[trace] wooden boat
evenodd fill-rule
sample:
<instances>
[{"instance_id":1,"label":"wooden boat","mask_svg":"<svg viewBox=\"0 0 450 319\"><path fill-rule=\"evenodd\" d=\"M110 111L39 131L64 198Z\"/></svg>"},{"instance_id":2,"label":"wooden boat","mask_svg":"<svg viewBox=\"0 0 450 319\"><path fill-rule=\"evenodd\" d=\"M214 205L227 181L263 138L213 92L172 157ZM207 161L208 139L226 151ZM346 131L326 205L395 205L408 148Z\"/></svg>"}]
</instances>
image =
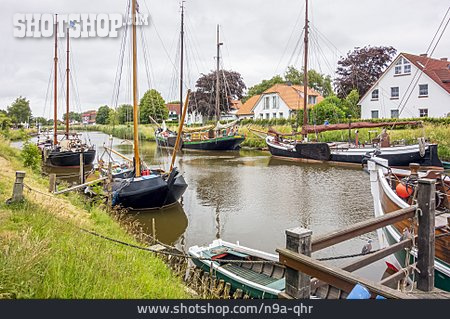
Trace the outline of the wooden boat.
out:
<instances>
[{"instance_id":1,"label":"wooden boat","mask_svg":"<svg viewBox=\"0 0 450 319\"><path fill-rule=\"evenodd\" d=\"M210 245L201 247L197 246L190 247L188 251L189 255L196 258L192 259L196 266L207 272L212 273L218 278L230 283L232 291L239 289L252 298L264 298L269 299L278 298L278 294L285 290L285 267L277 263L279 255L271 254L218 239L213 241ZM271 263L245 263L245 261L268 261ZM242 260L242 263L227 263L227 260Z\"/></svg>"},{"instance_id":2,"label":"wooden boat","mask_svg":"<svg viewBox=\"0 0 450 319\"><path fill-rule=\"evenodd\" d=\"M83 156L83 161L84 165L91 165L95 159L96 150L94 145L88 145L81 140L79 134L69 132L69 82L70 77L69 58L69 33L70 29L68 27L66 31L67 43L67 56L66 61L67 65L66 70L66 112L65 131L64 138L60 141L58 141L57 132L57 125L58 121L57 116L57 76L58 64L57 33L58 23L56 14L56 20L54 32L55 34L54 72L54 111L53 142L51 139L47 139L42 142L38 141L38 145L42 151L43 161L46 165L67 167L72 166L80 166L80 156Z\"/></svg>"},{"instance_id":3,"label":"wooden boat","mask_svg":"<svg viewBox=\"0 0 450 319\"><path fill-rule=\"evenodd\" d=\"M139 119L138 112L137 73L136 44L136 24L132 23L132 30L133 54L133 130L134 158L130 160L133 164L133 173L131 177L125 178L115 178L112 187L112 205L132 209L156 209L165 207L174 204L181 198L187 187L187 185L183 177L174 166L177 148L174 148L170 169L167 173L160 170L152 170L145 167L141 161L140 156L138 133L138 123ZM136 0L132 0L132 21L136 21ZM182 114L182 119L179 130L182 130L186 109L185 107ZM189 90L186 100L186 105L189 100ZM178 136L176 146L180 142Z\"/></svg>"},{"instance_id":4,"label":"wooden boat","mask_svg":"<svg viewBox=\"0 0 450 319\"><path fill-rule=\"evenodd\" d=\"M283 134L270 129L266 138L266 143L272 155L280 158L289 159L302 160L308 162L321 161L327 161L343 163L352 163L361 164L364 157L367 153L377 151L381 152L380 157L389 159L391 165L402 166L407 166L413 162L418 163L423 166L432 166L443 167L439 159L437 153L437 145L424 142L415 145L395 147L390 145L388 134L384 132L378 143L368 146L363 146L359 145L357 139L354 144L349 142L346 146L341 143L330 143L308 142L308 133L318 133L326 131L346 129L350 131L353 129L375 127L398 125L412 125L419 122L376 123L358 122L343 124L308 125L307 111L308 99L308 40L309 32L308 9L308 1L306 1L304 37L304 66L303 70L304 76L303 83L304 87L303 92L303 123L301 132L296 132L289 134ZM302 140L291 140L283 138L289 135L292 137L302 135Z\"/></svg>"},{"instance_id":5,"label":"wooden boat","mask_svg":"<svg viewBox=\"0 0 450 319\"><path fill-rule=\"evenodd\" d=\"M386 160L374 157L368 163L370 175L371 188L374 204L375 216L382 216L389 213L403 208L407 208L411 203L412 197L408 194L413 194L412 190L415 186L415 181L418 179L413 170L413 174L407 173L388 173ZM426 173L418 174L418 177L438 178L436 186L437 191L436 196L435 239L435 286L446 291L450 291L450 227L449 222L450 218L449 207L450 185L450 178L441 172L431 171ZM402 236L411 229L415 228L410 220L405 220L378 230L378 235L380 242L380 247L385 247L399 242ZM389 262L394 265L397 269L404 267L406 259L405 251L403 250L395 254L395 258L389 259ZM406 198L402 199L395 191L399 182L412 188L406 193ZM417 250L411 250L412 258L417 258Z\"/></svg>"},{"instance_id":6,"label":"wooden boat","mask_svg":"<svg viewBox=\"0 0 450 319\"><path fill-rule=\"evenodd\" d=\"M219 121L220 117L219 98L219 94L216 94L215 105L216 113L215 117L217 122L217 126L212 125L196 128L188 128L184 129L180 149L186 149L212 151L217 151L238 150L241 143L245 140L245 136L238 133L237 124L238 120L222 125ZM155 139L159 147L174 147L177 134L164 126L155 130ZM216 92L220 92L220 63L220 49L219 30L219 26L217 26L217 59L216 82ZM180 85L180 100L182 102L183 88L183 53L184 47L182 41L181 46ZM181 39L183 42L184 27L183 23L184 9L182 6L181 17ZM180 101L180 109L184 109Z\"/></svg>"}]
</instances>

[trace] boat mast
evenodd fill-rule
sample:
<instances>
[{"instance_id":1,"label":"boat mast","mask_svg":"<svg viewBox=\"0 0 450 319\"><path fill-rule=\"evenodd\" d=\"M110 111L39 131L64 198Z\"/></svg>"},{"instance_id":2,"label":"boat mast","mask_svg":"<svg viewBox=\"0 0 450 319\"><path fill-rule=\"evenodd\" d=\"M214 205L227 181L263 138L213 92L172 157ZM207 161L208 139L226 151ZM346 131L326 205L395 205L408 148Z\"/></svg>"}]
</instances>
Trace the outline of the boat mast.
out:
<instances>
[{"instance_id":1,"label":"boat mast","mask_svg":"<svg viewBox=\"0 0 450 319\"><path fill-rule=\"evenodd\" d=\"M55 42L54 63L54 121L53 125L54 133L54 139L53 144L56 145L58 144L57 133L57 65L58 61L57 50L57 26L58 28L57 13L55 16L55 27L54 31L55 35Z\"/></svg>"},{"instance_id":2,"label":"boat mast","mask_svg":"<svg viewBox=\"0 0 450 319\"><path fill-rule=\"evenodd\" d=\"M138 128L138 107L137 84L137 61L136 38L136 19L137 21L136 12L136 0L132 0L132 35L133 75L133 128L134 150L134 158L135 176L137 177L141 176L140 165L139 151Z\"/></svg>"},{"instance_id":3,"label":"boat mast","mask_svg":"<svg viewBox=\"0 0 450 319\"><path fill-rule=\"evenodd\" d=\"M216 121L220 121L220 105L219 107L220 101L220 83L219 79L220 79L219 75L220 63L220 46L224 43L220 43L219 32L219 25L217 25L217 54L216 83L216 94L215 99L216 117Z\"/></svg>"},{"instance_id":4,"label":"boat mast","mask_svg":"<svg viewBox=\"0 0 450 319\"><path fill-rule=\"evenodd\" d=\"M66 77L67 75L66 82L66 121L65 133L67 140L69 136L69 71L70 73L69 64L69 28L67 28L67 49L66 68Z\"/></svg>"},{"instance_id":5,"label":"boat mast","mask_svg":"<svg viewBox=\"0 0 450 319\"><path fill-rule=\"evenodd\" d=\"M309 21L308 20L308 0L304 0L306 1L305 20L304 44L304 83L303 87L304 93L303 92L304 98L303 119L303 126L306 126L308 120L307 115L308 93L308 73L307 75L308 69L308 63L307 65L308 59L308 32L309 34L308 25ZM306 139L307 135L305 132L302 136Z\"/></svg>"},{"instance_id":6,"label":"boat mast","mask_svg":"<svg viewBox=\"0 0 450 319\"><path fill-rule=\"evenodd\" d=\"M184 1L181 1L181 20L180 43L181 48L180 57L180 120L183 113L183 72L184 68L183 64L184 60Z\"/></svg>"}]
</instances>

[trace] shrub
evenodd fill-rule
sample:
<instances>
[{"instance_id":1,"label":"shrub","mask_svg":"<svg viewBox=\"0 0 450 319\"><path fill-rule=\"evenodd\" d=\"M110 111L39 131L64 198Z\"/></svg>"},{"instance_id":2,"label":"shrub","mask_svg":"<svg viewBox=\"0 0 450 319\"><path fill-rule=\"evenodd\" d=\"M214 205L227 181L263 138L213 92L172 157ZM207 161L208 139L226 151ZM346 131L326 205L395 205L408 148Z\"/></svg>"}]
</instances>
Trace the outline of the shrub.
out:
<instances>
[{"instance_id":1,"label":"shrub","mask_svg":"<svg viewBox=\"0 0 450 319\"><path fill-rule=\"evenodd\" d=\"M34 144L28 141L26 141L23 146L22 150L21 155L24 165L24 166L32 168L33 170L37 170L40 166L41 160L41 153L38 147Z\"/></svg>"}]
</instances>

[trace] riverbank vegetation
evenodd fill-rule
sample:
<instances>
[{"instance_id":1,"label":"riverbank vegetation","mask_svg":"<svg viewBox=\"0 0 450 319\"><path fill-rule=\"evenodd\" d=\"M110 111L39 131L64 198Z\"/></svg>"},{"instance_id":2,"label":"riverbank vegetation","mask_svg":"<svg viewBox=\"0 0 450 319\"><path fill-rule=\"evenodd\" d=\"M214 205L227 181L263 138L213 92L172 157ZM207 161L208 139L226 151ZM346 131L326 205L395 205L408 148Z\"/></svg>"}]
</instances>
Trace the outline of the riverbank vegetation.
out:
<instances>
[{"instance_id":1,"label":"riverbank vegetation","mask_svg":"<svg viewBox=\"0 0 450 319\"><path fill-rule=\"evenodd\" d=\"M119 216L113 217L97 205L89 201L82 195L74 193L56 197L47 192L48 182L40 176L38 169L24 168L21 152L10 147L7 141L0 138L0 207L0 298L188 298L180 279L174 276L162 260L147 252L110 242L80 230L80 227L91 230L103 235L134 244L139 244L139 238L131 235L122 225L128 225L128 230L133 229L132 225ZM6 201L11 195L16 170L26 170L25 183L37 191L25 192L25 201L7 206Z\"/></svg>"}]
</instances>

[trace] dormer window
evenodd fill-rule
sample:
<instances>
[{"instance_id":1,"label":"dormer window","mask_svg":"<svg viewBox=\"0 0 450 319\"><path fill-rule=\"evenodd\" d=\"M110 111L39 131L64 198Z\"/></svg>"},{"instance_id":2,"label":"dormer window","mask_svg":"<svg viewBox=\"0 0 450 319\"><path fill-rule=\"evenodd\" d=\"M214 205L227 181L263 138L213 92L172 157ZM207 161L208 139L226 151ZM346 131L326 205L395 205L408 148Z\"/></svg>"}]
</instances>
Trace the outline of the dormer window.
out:
<instances>
[{"instance_id":1,"label":"dormer window","mask_svg":"<svg viewBox=\"0 0 450 319\"><path fill-rule=\"evenodd\" d=\"M411 65L409 61L402 57L400 57L395 66L394 70L394 74L397 75L406 74L410 74L411 72Z\"/></svg>"},{"instance_id":2,"label":"dormer window","mask_svg":"<svg viewBox=\"0 0 450 319\"><path fill-rule=\"evenodd\" d=\"M379 96L379 91L380 90L376 89L372 91L372 100L378 100Z\"/></svg>"},{"instance_id":3,"label":"dormer window","mask_svg":"<svg viewBox=\"0 0 450 319\"><path fill-rule=\"evenodd\" d=\"M315 105L317 102L317 96L309 95L308 96L308 104L313 105Z\"/></svg>"},{"instance_id":4,"label":"dormer window","mask_svg":"<svg viewBox=\"0 0 450 319\"><path fill-rule=\"evenodd\" d=\"M272 95L272 107L273 109L277 109L279 107L278 104L278 98L275 94L273 97Z\"/></svg>"},{"instance_id":5,"label":"dormer window","mask_svg":"<svg viewBox=\"0 0 450 319\"><path fill-rule=\"evenodd\" d=\"M264 102L264 110L265 110L269 109L270 105L270 97L266 96L268 97L265 97Z\"/></svg>"}]
</instances>

